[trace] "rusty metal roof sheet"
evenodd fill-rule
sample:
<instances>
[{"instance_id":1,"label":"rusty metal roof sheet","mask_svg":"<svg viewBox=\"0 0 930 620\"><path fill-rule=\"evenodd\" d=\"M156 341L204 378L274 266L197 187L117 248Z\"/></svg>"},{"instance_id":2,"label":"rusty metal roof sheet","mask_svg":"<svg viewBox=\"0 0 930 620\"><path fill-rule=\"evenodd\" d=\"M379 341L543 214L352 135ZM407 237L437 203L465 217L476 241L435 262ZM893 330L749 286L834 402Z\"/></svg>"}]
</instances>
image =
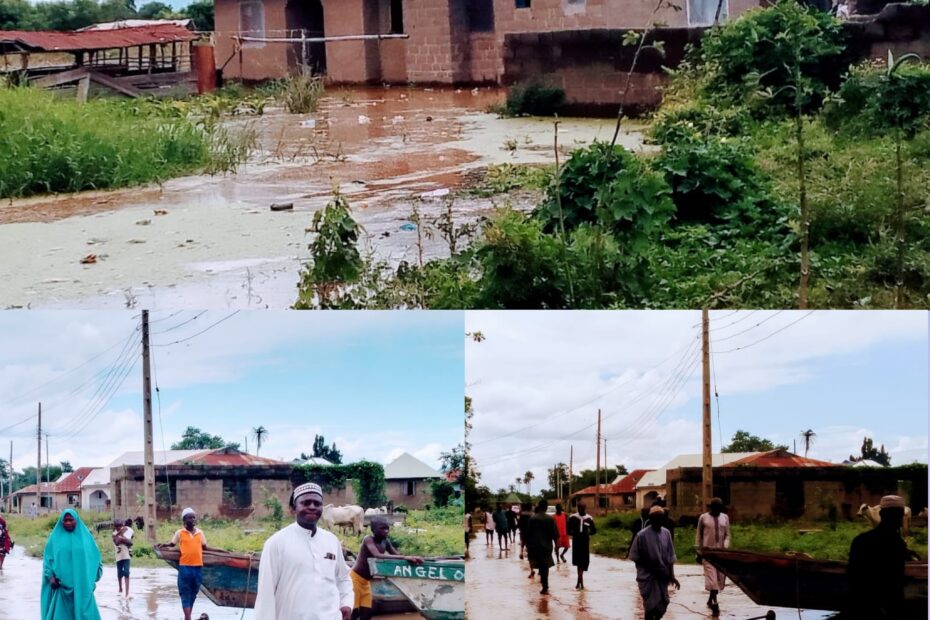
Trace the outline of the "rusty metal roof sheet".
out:
<instances>
[{"instance_id":1,"label":"rusty metal roof sheet","mask_svg":"<svg viewBox=\"0 0 930 620\"><path fill-rule=\"evenodd\" d=\"M250 454L227 448L224 448L213 451L200 453L200 454L183 459L185 463L208 465L235 466L266 465L290 465L289 463Z\"/></svg>"},{"instance_id":2,"label":"rusty metal roof sheet","mask_svg":"<svg viewBox=\"0 0 930 620\"><path fill-rule=\"evenodd\" d=\"M727 464L727 467L749 466L762 467L830 467L837 466L837 464L819 460L804 457L794 454L782 449L776 449L771 451L759 453Z\"/></svg>"},{"instance_id":3,"label":"rusty metal roof sheet","mask_svg":"<svg viewBox=\"0 0 930 620\"><path fill-rule=\"evenodd\" d=\"M173 24L154 25L110 30L70 32L44 31L0 31L0 46L14 46L30 52L66 52L121 48L152 44L189 41L197 39L197 35L186 28Z\"/></svg>"}]
</instances>

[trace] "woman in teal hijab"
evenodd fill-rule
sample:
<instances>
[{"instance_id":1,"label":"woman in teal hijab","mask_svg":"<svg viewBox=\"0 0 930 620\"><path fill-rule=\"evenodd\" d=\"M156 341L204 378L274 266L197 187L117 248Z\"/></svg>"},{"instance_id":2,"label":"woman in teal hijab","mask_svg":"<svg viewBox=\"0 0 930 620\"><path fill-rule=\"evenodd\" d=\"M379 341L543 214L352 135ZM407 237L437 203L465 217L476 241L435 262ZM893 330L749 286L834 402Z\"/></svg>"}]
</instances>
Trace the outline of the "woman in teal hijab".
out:
<instances>
[{"instance_id":1,"label":"woman in teal hijab","mask_svg":"<svg viewBox=\"0 0 930 620\"><path fill-rule=\"evenodd\" d=\"M74 510L66 509L62 513L47 541L43 557L43 577L41 595L41 620L101 620L94 596L95 585L102 575L102 566L100 552L93 536Z\"/></svg>"}]
</instances>

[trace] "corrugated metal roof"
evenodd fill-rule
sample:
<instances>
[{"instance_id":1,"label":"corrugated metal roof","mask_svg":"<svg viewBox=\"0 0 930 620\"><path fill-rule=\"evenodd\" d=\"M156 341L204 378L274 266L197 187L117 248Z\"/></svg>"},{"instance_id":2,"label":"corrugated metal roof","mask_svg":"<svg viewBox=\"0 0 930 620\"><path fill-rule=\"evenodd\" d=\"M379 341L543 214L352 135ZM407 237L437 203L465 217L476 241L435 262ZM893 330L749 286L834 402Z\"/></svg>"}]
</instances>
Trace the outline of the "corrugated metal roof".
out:
<instances>
[{"instance_id":1,"label":"corrugated metal roof","mask_svg":"<svg viewBox=\"0 0 930 620\"><path fill-rule=\"evenodd\" d=\"M206 465L236 466L251 465L291 465L288 463L272 459L249 454L232 449L219 449L214 451L204 452L184 460L184 462Z\"/></svg>"},{"instance_id":2,"label":"corrugated metal roof","mask_svg":"<svg viewBox=\"0 0 930 620\"><path fill-rule=\"evenodd\" d=\"M772 451L755 454L727 464L726 466L785 467L829 467L836 466L836 464L824 461L799 456L782 449L777 449Z\"/></svg>"},{"instance_id":3,"label":"corrugated metal roof","mask_svg":"<svg viewBox=\"0 0 930 620\"><path fill-rule=\"evenodd\" d=\"M632 493L635 491L636 485L645 475L654 470L642 469L638 469L631 472L616 482L609 484L604 484L600 485L600 493L605 494L611 494ZM597 485L593 485L577 491L572 495L594 495L597 491Z\"/></svg>"},{"instance_id":4,"label":"corrugated metal roof","mask_svg":"<svg viewBox=\"0 0 930 620\"><path fill-rule=\"evenodd\" d=\"M82 51L132 47L151 44L190 41L199 37L186 28L173 24L146 26L109 30L70 32L46 31L0 31L0 45L13 45L34 52L59 52Z\"/></svg>"},{"instance_id":5,"label":"corrugated metal roof","mask_svg":"<svg viewBox=\"0 0 930 620\"><path fill-rule=\"evenodd\" d=\"M55 484L56 492L65 493L74 493L79 491L84 481L94 469L93 467L79 467Z\"/></svg>"},{"instance_id":6,"label":"corrugated metal roof","mask_svg":"<svg viewBox=\"0 0 930 620\"><path fill-rule=\"evenodd\" d=\"M408 453L404 452L393 461L384 467L385 479L435 478L442 478L441 474L413 456Z\"/></svg>"},{"instance_id":7,"label":"corrugated metal roof","mask_svg":"<svg viewBox=\"0 0 930 620\"><path fill-rule=\"evenodd\" d=\"M677 456L657 470L647 473L640 481L636 487L653 487L664 486L666 482L666 473L668 469L674 469L684 467L701 467L703 458L701 454L687 454ZM712 466L717 467L724 466L735 461L758 454L760 452L746 452L744 453L718 453L712 454Z\"/></svg>"},{"instance_id":8,"label":"corrugated metal roof","mask_svg":"<svg viewBox=\"0 0 930 620\"><path fill-rule=\"evenodd\" d=\"M208 450L170 450L166 451L154 451L154 464L161 465L186 460L193 456L210 451ZM145 460L143 451L134 451L124 453L108 465L109 468L124 466L139 465L144 465Z\"/></svg>"}]
</instances>

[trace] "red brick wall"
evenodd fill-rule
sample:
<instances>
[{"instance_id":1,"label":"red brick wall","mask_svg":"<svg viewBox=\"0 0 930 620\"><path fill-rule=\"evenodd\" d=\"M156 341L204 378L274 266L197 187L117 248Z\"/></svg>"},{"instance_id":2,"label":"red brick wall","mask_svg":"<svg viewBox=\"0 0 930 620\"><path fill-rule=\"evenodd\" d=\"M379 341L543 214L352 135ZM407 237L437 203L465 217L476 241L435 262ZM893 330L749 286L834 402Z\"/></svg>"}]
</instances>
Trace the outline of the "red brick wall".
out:
<instances>
[{"instance_id":1,"label":"red brick wall","mask_svg":"<svg viewBox=\"0 0 930 620\"><path fill-rule=\"evenodd\" d=\"M369 67L365 41L346 41L342 42L326 42L327 80L334 82L366 82L373 77ZM325 32L327 36L354 35L365 33L366 14L364 8L364 0L323 0Z\"/></svg>"},{"instance_id":2,"label":"red brick wall","mask_svg":"<svg viewBox=\"0 0 930 620\"><path fill-rule=\"evenodd\" d=\"M216 63L218 68L226 64L223 74L227 78L236 78L254 80L284 77L288 75L286 44L278 43L249 43L242 46L241 54L234 52L234 44L232 36L240 31L240 13L238 0L215 0L215 17ZM265 0L264 7L265 28L266 36L281 36L285 28L285 0Z\"/></svg>"},{"instance_id":3,"label":"red brick wall","mask_svg":"<svg viewBox=\"0 0 930 620\"><path fill-rule=\"evenodd\" d=\"M410 37L407 41L406 52L406 63L408 80L412 82L437 83L452 83L454 74L452 44L453 34L450 11L450 0L419 0L416 5L405 3L405 30Z\"/></svg>"},{"instance_id":4,"label":"red brick wall","mask_svg":"<svg viewBox=\"0 0 930 620\"><path fill-rule=\"evenodd\" d=\"M468 77L469 81L479 83L497 83L503 71L503 61L496 33L472 33L469 38L470 45L469 56L470 61L469 65L470 69Z\"/></svg>"}]
</instances>

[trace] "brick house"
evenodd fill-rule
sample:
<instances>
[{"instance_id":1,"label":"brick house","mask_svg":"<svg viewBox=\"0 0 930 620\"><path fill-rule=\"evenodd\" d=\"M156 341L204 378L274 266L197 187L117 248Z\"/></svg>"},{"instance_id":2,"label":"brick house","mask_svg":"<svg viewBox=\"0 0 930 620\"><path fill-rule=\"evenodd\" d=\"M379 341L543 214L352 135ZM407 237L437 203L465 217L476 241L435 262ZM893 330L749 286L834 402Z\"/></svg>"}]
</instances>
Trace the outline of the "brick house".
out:
<instances>
[{"instance_id":1,"label":"brick house","mask_svg":"<svg viewBox=\"0 0 930 620\"><path fill-rule=\"evenodd\" d=\"M298 72L302 64L324 73L332 83L504 84L542 75L564 88L569 99L600 94L614 97L626 70L618 51L623 33L628 29L649 27L656 22L678 31L712 24L719 0L680 0L681 11L665 8L653 15L654 2L643 0L215 0L215 34L217 63L227 77L257 80L282 77ZM261 39L299 38L302 32L307 37L388 34L403 35L407 38L298 43L250 40L237 44L236 36L249 36ZM759 0L720 0L723 19L760 4ZM671 60L680 55L689 34L667 46ZM545 55L547 66L539 67L533 60ZM659 82L658 75L643 85L649 89Z\"/></svg>"},{"instance_id":2,"label":"brick house","mask_svg":"<svg viewBox=\"0 0 930 620\"><path fill-rule=\"evenodd\" d=\"M636 508L636 486L643 477L653 470L645 469L636 469L628 474L617 477L612 483L599 485L600 506L601 510L615 511ZM596 486L591 486L582 489L572 494L570 504L573 509L579 502L583 502L589 507L594 509L598 490Z\"/></svg>"},{"instance_id":3,"label":"brick house","mask_svg":"<svg viewBox=\"0 0 930 620\"><path fill-rule=\"evenodd\" d=\"M436 479L443 479L443 475L418 459L405 452L389 463L384 466L385 488L385 493L387 500L396 506L401 505L409 509L421 509L432 501L431 482Z\"/></svg>"},{"instance_id":4,"label":"brick house","mask_svg":"<svg viewBox=\"0 0 930 620\"><path fill-rule=\"evenodd\" d=\"M215 450L183 450L155 451L156 496L159 519L176 517L184 507L191 506L201 515L224 516L228 517L265 516L270 512L263 502L266 496L276 497L286 508L292 487L290 479L293 468L292 464L244 453L229 447ZM135 518L142 509L138 499L144 496L144 459L141 452L130 452L121 456L110 465L111 508L116 518Z\"/></svg>"},{"instance_id":5,"label":"brick house","mask_svg":"<svg viewBox=\"0 0 930 620\"><path fill-rule=\"evenodd\" d=\"M81 489L83 483L96 468L90 467L80 467L71 472L62 474L57 481L48 483L42 482L40 486L40 507L38 512L42 514L54 513L67 508L83 508ZM10 512L28 513L35 502L36 485L34 484L18 490L8 497Z\"/></svg>"}]
</instances>

